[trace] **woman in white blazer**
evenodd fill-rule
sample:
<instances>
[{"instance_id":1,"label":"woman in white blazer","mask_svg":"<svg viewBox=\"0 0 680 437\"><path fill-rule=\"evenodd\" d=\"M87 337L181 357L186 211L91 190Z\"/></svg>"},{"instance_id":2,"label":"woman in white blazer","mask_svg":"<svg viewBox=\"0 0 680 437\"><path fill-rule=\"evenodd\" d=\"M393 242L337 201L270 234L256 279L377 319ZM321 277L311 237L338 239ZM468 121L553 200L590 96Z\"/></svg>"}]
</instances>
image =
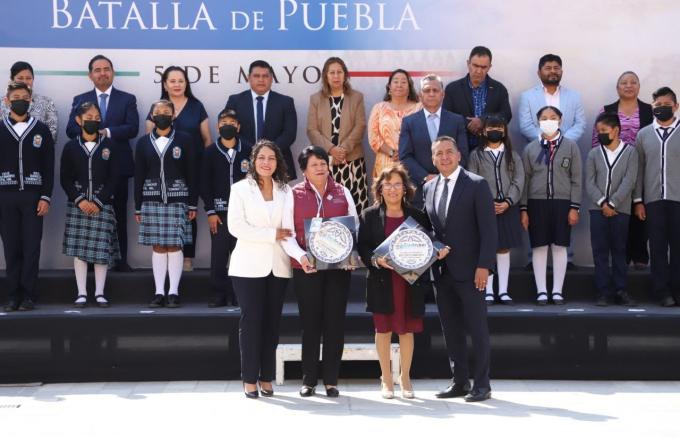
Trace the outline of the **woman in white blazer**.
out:
<instances>
[{"instance_id":1,"label":"woman in white blazer","mask_svg":"<svg viewBox=\"0 0 680 437\"><path fill-rule=\"evenodd\" d=\"M260 140L252 150L248 177L232 186L227 215L228 228L237 241L230 263L229 272L241 310L239 325L239 335L242 377L245 394L248 398L273 395L272 381L275 375L275 354L279 338L279 326L285 292L288 280L292 275L289 258L279 243L292 235L292 230L282 228L283 206L292 200L292 192L286 184L288 178L285 161L279 148L272 141Z\"/></svg>"}]
</instances>

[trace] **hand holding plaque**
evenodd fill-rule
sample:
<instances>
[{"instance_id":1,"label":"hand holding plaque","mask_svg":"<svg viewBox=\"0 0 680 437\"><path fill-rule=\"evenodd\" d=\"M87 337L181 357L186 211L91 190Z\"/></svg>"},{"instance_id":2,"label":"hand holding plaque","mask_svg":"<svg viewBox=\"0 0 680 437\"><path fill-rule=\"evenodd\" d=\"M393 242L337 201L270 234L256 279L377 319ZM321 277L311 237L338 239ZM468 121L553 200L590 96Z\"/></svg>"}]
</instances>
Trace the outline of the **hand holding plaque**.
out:
<instances>
[{"instance_id":1,"label":"hand holding plaque","mask_svg":"<svg viewBox=\"0 0 680 437\"><path fill-rule=\"evenodd\" d=\"M316 270L343 269L355 269L363 266L355 249L356 243L356 222L353 216L341 216L339 217L306 219L304 223L305 237L309 260L314 266Z\"/></svg>"},{"instance_id":2,"label":"hand holding plaque","mask_svg":"<svg viewBox=\"0 0 680 437\"><path fill-rule=\"evenodd\" d=\"M409 217L382 243L374 251L373 257L382 258L400 275L412 285L437 259L439 250L444 247L441 243L433 241L421 225L416 222L413 218Z\"/></svg>"}]
</instances>

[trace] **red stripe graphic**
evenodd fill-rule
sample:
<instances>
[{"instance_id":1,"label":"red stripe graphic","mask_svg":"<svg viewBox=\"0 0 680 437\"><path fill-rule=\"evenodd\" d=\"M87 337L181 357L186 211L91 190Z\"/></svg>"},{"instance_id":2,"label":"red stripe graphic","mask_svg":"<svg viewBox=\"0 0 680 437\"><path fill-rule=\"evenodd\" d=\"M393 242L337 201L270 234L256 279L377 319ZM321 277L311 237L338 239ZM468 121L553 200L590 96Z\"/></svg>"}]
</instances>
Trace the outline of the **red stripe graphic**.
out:
<instances>
[{"instance_id":1,"label":"red stripe graphic","mask_svg":"<svg viewBox=\"0 0 680 437\"><path fill-rule=\"evenodd\" d=\"M360 77L370 78L379 77L389 77L392 71L351 71L350 76L355 78ZM436 74L440 76L453 76L457 72L451 71L409 71L412 77L421 77L425 76L429 74Z\"/></svg>"}]
</instances>

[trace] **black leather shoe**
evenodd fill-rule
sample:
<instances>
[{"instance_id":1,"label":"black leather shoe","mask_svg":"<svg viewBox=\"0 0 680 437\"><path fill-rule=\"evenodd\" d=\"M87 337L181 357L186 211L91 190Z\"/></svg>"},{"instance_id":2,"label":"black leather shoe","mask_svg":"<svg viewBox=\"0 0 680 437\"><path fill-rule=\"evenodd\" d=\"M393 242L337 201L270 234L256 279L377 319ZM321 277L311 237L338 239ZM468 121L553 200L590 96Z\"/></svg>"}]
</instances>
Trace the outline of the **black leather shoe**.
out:
<instances>
[{"instance_id":1,"label":"black leather shoe","mask_svg":"<svg viewBox=\"0 0 680 437\"><path fill-rule=\"evenodd\" d=\"M227 300L225 296L221 295L220 295L216 297L208 304L209 309L210 308L215 308L227 306Z\"/></svg>"},{"instance_id":2,"label":"black leather shoe","mask_svg":"<svg viewBox=\"0 0 680 437\"><path fill-rule=\"evenodd\" d=\"M300 396L303 397L310 397L314 395L315 393L315 387L311 387L309 386L303 385L299 392Z\"/></svg>"},{"instance_id":3,"label":"black leather shoe","mask_svg":"<svg viewBox=\"0 0 680 437\"><path fill-rule=\"evenodd\" d=\"M596 300L595 305L599 307L604 307L608 306L608 301L606 297L604 296L599 296Z\"/></svg>"},{"instance_id":4,"label":"black leather shoe","mask_svg":"<svg viewBox=\"0 0 680 437\"><path fill-rule=\"evenodd\" d=\"M660 305L663 307L671 307L675 306L675 300L670 296L666 296L661 300Z\"/></svg>"},{"instance_id":5,"label":"black leather shoe","mask_svg":"<svg viewBox=\"0 0 680 437\"><path fill-rule=\"evenodd\" d=\"M35 309L35 305L33 301L32 300L27 298L22 301L18 308L19 311L29 311Z\"/></svg>"},{"instance_id":6,"label":"black leather shoe","mask_svg":"<svg viewBox=\"0 0 680 437\"><path fill-rule=\"evenodd\" d=\"M119 262L114 266L114 270L117 272L129 273L135 271L126 263L128 262Z\"/></svg>"},{"instance_id":7,"label":"black leather shoe","mask_svg":"<svg viewBox=\"0 0 680 437\"><path fill-rule=\"evenodd\" d=\"M567 271L576 271L578 270L578 266L577 266L572 262L568 262L567 265Z\"/></svg>"},{"instance_id":8,"label":"black leather shoe","mask_svg":"<svg viewBox=\"0 0 680 437\"><path fill-rule=\"evenodd\" d=\"M231 296L227 298L227 303L229 306L238 307L239 304L238 303L237 297L234 295Z\"/></svg>"},{"instance_id":9,"label":"black leather shoe","mask_svg":"<svg viewBox=\"0 0 680 437\"><path fill-rule=\"evenodd\" d=\"M488 400L491 396L491 388L473 388L471 392L464 398L466 402L478 402Z\"/></svg>"},{"instance_id":10,"label":"black leather shoe","mask_svg":"<svg viewBox=\"0 0 680 437\"><path fill-rule=\"evenodd\" d=\"M245 396L250 399L257 399L259 396L259 392L256 390L251 392L244 391Z\"/></svg>"},{"instance_id":11,"label":"black leather shoe","mask_svg":"<svg viewBox=\"0 0 680 437\"><path fill-rule=\"evenodd\" d=\"M175 294L169 294L167 298L167 302L166 307L169 308L177 308L181 306L180 303L179 296Z\"/></svg>"},{"instance_id":12,"label":"black leather shoe","mask_svg":"<svg viewBox=\"0 0 680 437\"><path fill-rule=\"evenodd\" d=\"M618 303L624 306L634 306L638 304L628 295L628 293L624 290L619 290L616 294L616 299Z\"/></svg>"},{"instance_id":13,"label":"black leather shoe","mask_svg":"<svg viewBox=\"0 0 680 437\"><path fill-rule=\"evenodd\" d=\"M15 300L11 300L7 302L7 303L4 307L4 311L7 312L12 312L16 311L19 307L19 302Z\"/></svg>"},{"instance_id":14,"label":"black leather shoe","mask_svg":"<svg viewBox=\"0 0 680 437\"><path fill-rule=\"evenodd\" d=\"M149 308L159 308L164 306L165 300L165 296L161 294L155 294L153 298L149 304Z\"/></svg>"},{"instance_id":15,"label":"black leather shoe","mask_svg":"<svg viewBox=\"0 0 680 437\"><path fill-rule=\"evenodd\" d=\"M335 387L327 387L326 390L326 396L330 398L337 398L339 395L339 390Z\"/></svg>"},{"instance_id":16,"label":"black leather shoe","mask_svg":"<svg viewBox=\"0 0 680 437\"><path fill-rule=\"evenodd\" d=\"M460 397L467 395L470 391L471 387L469 383L467 384L453 383L445 389L435 394L436 398L442 399Z\"/></svg>"}]
</instances>

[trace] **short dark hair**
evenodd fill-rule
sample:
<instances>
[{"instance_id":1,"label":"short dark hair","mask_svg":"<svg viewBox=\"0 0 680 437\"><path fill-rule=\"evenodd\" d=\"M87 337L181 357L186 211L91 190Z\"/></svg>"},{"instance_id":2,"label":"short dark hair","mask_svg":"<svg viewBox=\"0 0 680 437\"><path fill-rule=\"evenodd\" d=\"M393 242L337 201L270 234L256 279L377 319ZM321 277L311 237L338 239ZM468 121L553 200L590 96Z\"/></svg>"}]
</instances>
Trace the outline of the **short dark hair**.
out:
<instances>
[{"instance_id":1,"label":"short dark hair","mask_svg":"<svg viewBox=\"0 0 680 437\"><path fill-rule=\"evenodd\" d=\"M9 83L7 87L7 91L6 95L9 96L10 93L17 90L25 90L30 94L28 95L32 95L32 91L30 87L24 83L20 82L13 81Z\"/></svg>"},{"instance_id":2,"label":"short dark hair","mask_svg":"<svg viewBox=\"0 0 680 437\"><path fill-rule=\"evenodd\" d=\"M114 68L111 60L105 56L100 54L99 54L95 56L89 61L88 68L89 72L91 73L93 69L93 64L97 61L101 60L105 60L110 64L112 71Z\"/></svg>"},{"instance_id":3,"label":"short dark hair","mask_svg":"<svg viewBox=\"0 0 680 437\"><path fill-rule=\"evenodd\" d=\"M504 137L503 142L505 149L506 168L511 172L513 172L515 167L514 166L513 148L511 139L508 128L507 121L503 115L498 113L491 113L485 115L482 120L483 124L482 129L483 134L482 138L482 144L486 146L489 142L486 136L486 128L503 128L505 137ZM472 153L484 154L484 147L476 147Z\"/></svg>"},{"instance_id":4,"label":"short dark hair","mask_svg":"<svg viewBox=\"0 0 680 437\"><path fill-rule=\"evenodd\" d=\"M175 109L174 105L171 100L161 99L152 103L150 110L150 114L153 114L154 109L158 106L165 106L170 108L174 115Z\"/></svg>"},{"instance_id":5,"label":"short dark hair","mask_svg":"<svg viewBox=\"0 0 680 437\"><path fill-rule=\"evenodd\" d=\"M492 59L492 53L489 48L488 48L484 46L475 46L471 51L468 60L475 56L484 57L489 57L490 62Z\"/></svg>"},{"instance_id":6,"label":"short dark hair","mask_svg":"<svg viewBox=\"0 0 680 437\"><path fill-rule=\"evenodd\" d=\"M223 119L226 118L230 118L238 122L240 122L239 121L237 113L234 109L228 108L230 109L225 109L223 110L219 113L217 118L218 122Z\"/></svg>"},{"instance_id":7,"label":"short dark hair","mask_svg":"<svg viewBox=\"0 0 680 437\"><path fill-rule=\"evenodd\" d=\"M433 151L434 145L435 144L441 142L449 142L453 144L455 150L459 152L460 152L456 139L450 136L444 135L440 136L438 136L432 143L431 147L431 151Z\"/></svg>"},{"instance_id":8,"label":"short dark hair","mask_svg":"<svg viewBox=\"0 0 680 437\"><path fill-rule=\"evenodd\" d=\"M546 54L539 59L538 67L539 71L546 63L551 62L557 62L560 67L562 67L562 60L560 56L553 54Z\"/></svg>"},{"instance_id":9,"label":"short dark hair","mask_svg":"<svg viewBox=\"0 0 680 437\"><path fill-rule=\"evenodd\" d=\"M184 96L190 99L195 98L191 90L191 88L187 73L185 69L181 67L177 66L170 66L162 73L161 88L161 99L169 99L169 94L164 85L167 80L170 73L174 71L179 71L183 75L186 85Z\"/></svg>"},{"instance_id":10,"label":"short dark hair","mask_svg":"<svg viewBox=\"0 0 680 437\"><path fill-rule=\"evenodd\" d=\"M552 110L554 112L561 118L563 117L563 113L557 107L551 106L548 105L541 108L536 114L536 118L539 119L544 111L548 110Z\"/></svg>"},{"instance_id":11,"label":"short dark hair","mask_svg":"<svg viewBox=\"0 0 680 437\"><path fill-rule=\"evenodd\" d=\"M82 103L77 107L76 112L76 117L80 117L93 108L97 109L97 110L101 117L101 111L97 103L89 101Z\"/></svg>"},{"instance_id":12,"label":"short dark hair","mask_svg":"<svg viewBox=\"0 0 680 437\"><path fill-rule=\"evenodd\" d=\"M656 90L652 95L653 101L654 101L658 98L664 96L669 96L672 98L673 102L677 104L677 97L675 93L670 87L665 86Z\"/></svg>"},{"instance_id":13,"label":"short dark hair","mask_svg":"<svg viewBox=\"0 0 680 437\"><path fill-rule=\"evenodd\" d=\"M256 68L264 68L268 70L272 76L274 76L274 72L272 66L267 62L263 60L256 60L251 63L249 67L248 74L248 75L252 74L252 71Z\"/></svg>"},{"instance_id":14,"label":"short dark hair","mask_svg":"<svg viewBox=\"0 0 680 437\"><path fill-rule=\"evenodd\" d=\"M410 202L415 198L416 189L410 179L407 169L400 163L394 163L389 166L385 167L374 179L372 190L375 205L379 205L384 202L382 197L383 183L394 175L398 175L401 177L404 188L404 195L402 199L405 204L410 205Z\"/></svg>"},{"instance_id":15,"label":"short dark hair","mask_svg":"<svg viewBox=\"0 0 680 437\"><path fill-rule=\"evenodd\" d=\"M10 80L14 80L15 76L22 71L27 70L29 70L32 76L34 76L34 71L32 67L28 62L22 61L17 61L11 66L10 73Z\"/></svg>"},{"instance_id":16,"label":"short dark hair","mask_svg":"<svg viewBox=\"0 0 680 437\"><path fill-rule=\"evenodd\" d=\"M319 159L325 161L330 166L330 159L327 151L319 146L310 145L304 148L301 152L298 157L298 163L300 167L301 171L305 171L307 167L308 161L311 156L314 156Z\"/></svg>"},{"instance_id":17,"label":"short dark hair","mask_svg":"<svg viewBox=\"0 0 680 437\"><path fill-rule=\"evenodd\" d=\"M621 128L620 120L618 114L614 112L604 112L599 114L596 119L595 124L601 123L612 128Z\"/></svg>"},{"instance_id":18,"label":"short dark hair","mask_svg":"<svg viewBox=\"0 0 680 437\"><path fill-rule=\"evenodd\" d=\"M414 82L410 74L406 70L402 69L395 69L390 75L387 82L386 87L386 92L383 98L383 101L391 101L392 99L390 92L390 85L393 79L396 75L401 73L405 75L407 79L409 90L407 98L407 101L418 102L418 96L415 87Z\"/></svg>"}]
</instances>

